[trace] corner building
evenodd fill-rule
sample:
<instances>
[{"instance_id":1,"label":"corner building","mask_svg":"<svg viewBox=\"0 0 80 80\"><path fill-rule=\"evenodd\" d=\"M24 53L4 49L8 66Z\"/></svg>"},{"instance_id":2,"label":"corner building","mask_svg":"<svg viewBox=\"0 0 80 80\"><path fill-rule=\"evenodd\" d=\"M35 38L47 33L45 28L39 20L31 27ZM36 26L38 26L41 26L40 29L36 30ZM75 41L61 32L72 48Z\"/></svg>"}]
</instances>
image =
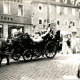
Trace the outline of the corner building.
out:
<instances>
[{"instance_id":1,"label":"corner building","mask_svg":"<svg viewBox=\"0 0 80 80\"><path fill-rule=\"evenodd\" d=\"M26 33L26 32L30 33L30 32L31 28L30 30L32 24L31 21L31 11L29 5L28 7L29 3L28 1L26 2L27 1L23 2L22 0L0 0L0 38L5 38L9 36L10 38L11 36L11 35L17 31L19 29L21 30L19 31ZM29 8L26 8L27 7Z\"/></svg>"}]
</instances>

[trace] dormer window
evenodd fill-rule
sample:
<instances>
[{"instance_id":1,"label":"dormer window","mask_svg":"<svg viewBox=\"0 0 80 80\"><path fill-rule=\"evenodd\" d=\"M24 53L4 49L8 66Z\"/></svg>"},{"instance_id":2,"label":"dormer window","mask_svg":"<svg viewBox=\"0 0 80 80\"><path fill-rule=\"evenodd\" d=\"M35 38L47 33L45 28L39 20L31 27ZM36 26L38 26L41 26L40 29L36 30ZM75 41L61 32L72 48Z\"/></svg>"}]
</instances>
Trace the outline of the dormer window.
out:
<instances>
[{"instance_id":1,"label":"dormer window","mask_svg":"<svg viewBox=\"0 0 80 80\"><path fill-rule=\"evenodd\" d=\"M64 3L67 3L67 0L63 0Z\"/></svg>"},{"instance_id":2,"label":"dormer window","mask_svg":"<svg viewBox=\"0 0 80 80\"><path fill-rule=\"evenodd\" d=\"M74 0L70 0L71 4L74 4L76 2Z\"/></svg>"}]
</instances>

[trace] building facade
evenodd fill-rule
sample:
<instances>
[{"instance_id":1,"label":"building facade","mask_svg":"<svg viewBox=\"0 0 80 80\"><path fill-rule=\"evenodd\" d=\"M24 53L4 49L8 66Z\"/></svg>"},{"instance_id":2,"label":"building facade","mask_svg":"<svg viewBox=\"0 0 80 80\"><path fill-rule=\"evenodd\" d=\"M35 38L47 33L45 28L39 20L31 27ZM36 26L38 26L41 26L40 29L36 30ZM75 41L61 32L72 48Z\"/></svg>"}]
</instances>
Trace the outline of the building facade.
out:
<instances>
[{"instance_id":1,"label":"building facade","mask_svg":"<svg viewBox=\"0 0 80 80\"><path fill-rule=\"evenodd\" d=\"M28 32L30 34L35 31L38 30L42 30L46 28L48 23L52 23L55 22L56 24L56 29L58 30L72 32L77 31L80 35L80 1L78 0L0 0L0 37L4 37L5 38L9 36L10 37L11 37L13 33L14 35L19 28L20 30L20 31L25 33Z\"/></svg>"},{"instance_id":2,"label":"building facade","mask_svg":"<svg viewBox=\"0 0 80 80\"><path fill-rule=\"evenodd\" d=\"M0 0L0 38L5 38L10 37L16 33L18 29L19 30L22 32L23 32L27 33L26 32L30 33L30 32L31 28L30 30L32 24L31 21L31 10L29 6L29 3L31 2L26 2L28 3L21 1L23 0ZM29 8L26 8L27 7Z\"/></svg>"},{"instance_id":3,"label":"building facade","mask_svg":"<svg viewBox=\"0 0 80 80\"><path fill-rule=\"evenodd\" d=\"M79 34L80 30L80 1L78 0L33 0L31 7L32 5L32 24L36 26L36 29L41 29L45 27L44 24L46 21L50 23L55 22L56 24L56 29L58 30L72 32L77 31Z\"/></svg>"}]
</instances>

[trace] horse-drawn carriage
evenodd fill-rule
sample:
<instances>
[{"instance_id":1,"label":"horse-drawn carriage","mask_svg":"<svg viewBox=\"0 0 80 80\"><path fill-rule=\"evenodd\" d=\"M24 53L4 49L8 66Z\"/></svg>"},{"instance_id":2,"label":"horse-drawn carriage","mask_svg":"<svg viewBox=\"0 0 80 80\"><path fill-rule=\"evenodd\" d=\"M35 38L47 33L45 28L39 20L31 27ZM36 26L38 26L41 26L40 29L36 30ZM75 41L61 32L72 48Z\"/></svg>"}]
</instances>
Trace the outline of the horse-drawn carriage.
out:
<instances>
[{"instance_id":1,"label":"horse-drawn carriage","mask_svg":"<svg viewBox=\"0 0 80 80\"><path fill-rule=\"evenodd\" d=\"M49 58L53 58L56 54L59 43L60 32L58 32L60 31L56 32L55 36L52 32L53 32L51 28L50 29L48 32L44 32L48 34L44 35L43 37L41 32L37 33L37 35L38 33L40 37L41 35L42 40L41 41L37 41L37 42L33 40L31 36L27 33L21 33L21 34L17 36L12 38L13 39L8 40L10 39L7 40L7 44L5 48L5 52L8 54L11 54L11 57L15 60L20 60L18 59L22 56L24 60L29 60L33 59L33 57L47 56L45 57Z\"/></svg>"}]
</instances>

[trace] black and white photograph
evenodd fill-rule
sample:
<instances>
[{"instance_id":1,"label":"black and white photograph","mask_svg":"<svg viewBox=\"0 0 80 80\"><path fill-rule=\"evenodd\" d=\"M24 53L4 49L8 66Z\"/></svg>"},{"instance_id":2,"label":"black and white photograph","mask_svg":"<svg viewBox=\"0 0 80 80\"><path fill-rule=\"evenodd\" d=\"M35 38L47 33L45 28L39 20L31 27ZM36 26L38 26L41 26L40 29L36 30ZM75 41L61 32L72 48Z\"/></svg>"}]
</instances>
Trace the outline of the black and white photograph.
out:
<instances>
[{"instance_id":1,"label":"black and white photograph","mask_svg":"<svg viewBox=\"0 0 80 80\"><path fill-rule=\"evenodd\" d=\"M0 0L0 80L80 80L80 0Z\"/></svg>"}]
</instances>

